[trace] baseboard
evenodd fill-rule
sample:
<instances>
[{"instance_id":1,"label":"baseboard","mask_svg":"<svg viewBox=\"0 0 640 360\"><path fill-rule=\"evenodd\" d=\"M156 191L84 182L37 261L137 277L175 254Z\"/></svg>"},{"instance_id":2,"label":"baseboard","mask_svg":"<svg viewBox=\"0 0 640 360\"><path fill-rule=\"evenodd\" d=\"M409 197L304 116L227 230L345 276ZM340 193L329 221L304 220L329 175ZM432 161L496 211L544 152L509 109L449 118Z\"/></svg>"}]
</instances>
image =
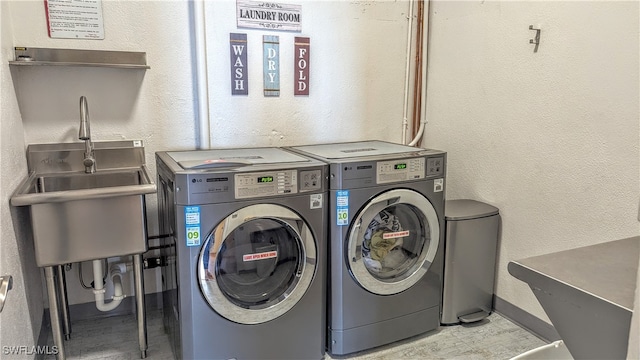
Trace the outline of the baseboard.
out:
<instances>
[{"instance_id":1,"label":"baseboard","mask_svg":"<svg viewBox=\"0 0 640 360\"><path fill-rule=\"evenodd\" d=\"M135 313L135 296L131 296L123 299L121 304L115 309L109 312L103 312L98 310L94 302L70 305L69 310L71 325L71 329L73 334L73 322L75 321L116 316L131 314ZM50 336L52 336L49 310L47 307L43 312L43 318L38 338L37 345L43 348L49 343ZM162 293L145 294L145 306L147 311L152 310L162 309ZM44 360L47 354L37 354L34 360Z\"/></svg>"},{"instance_id":2,"label":"baseboard","mask_svg":"<svg viewBox=\"0 0 640 360\"><path fill-rule=\"evenodd\" d=\"M541 339L549 343L561 339L558 333L553 326L501 298L495 295L494 296L494 310L501 315L529 331Z\"/></svg>"}]
</instances>

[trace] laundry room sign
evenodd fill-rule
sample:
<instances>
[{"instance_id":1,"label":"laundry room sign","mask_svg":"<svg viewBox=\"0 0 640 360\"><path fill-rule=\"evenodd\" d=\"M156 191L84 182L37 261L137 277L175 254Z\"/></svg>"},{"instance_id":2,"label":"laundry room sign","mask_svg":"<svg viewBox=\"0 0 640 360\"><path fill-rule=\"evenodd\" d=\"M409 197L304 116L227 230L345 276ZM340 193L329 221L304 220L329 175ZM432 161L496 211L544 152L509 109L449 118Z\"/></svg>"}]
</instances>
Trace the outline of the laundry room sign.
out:
<instances>
[{"instance_id":1,"label":"laundry room sign","mask_svg":"<svg viewBox=\"0 0 640 360\"><path fill-rule=\"evenodd\" d=\"M294 31L301 32L301 5L287 4L259 1L237 0L236 5L236 15L238 28L253 28L275 30Z\"/></svg>"}]
</instances>

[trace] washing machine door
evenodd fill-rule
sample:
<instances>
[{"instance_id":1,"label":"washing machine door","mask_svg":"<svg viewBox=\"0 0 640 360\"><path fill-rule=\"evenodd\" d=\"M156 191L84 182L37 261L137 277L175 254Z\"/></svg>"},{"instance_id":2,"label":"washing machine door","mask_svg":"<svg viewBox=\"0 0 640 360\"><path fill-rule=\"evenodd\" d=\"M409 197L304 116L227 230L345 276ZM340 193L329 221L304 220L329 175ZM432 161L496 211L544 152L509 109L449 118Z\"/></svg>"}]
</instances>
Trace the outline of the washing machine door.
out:
<instances>
[{"instance_id":1,"label":"washing machine door","mask_svg":"<svg viewBox=\"0 0 640 360\"><path fill-rule=\"evenodd\" d=\"M198 267L198 278L201 291L211 308L227 319L242 324L258 324L277 318L291 309L303 296L310 286L315 273L317 252L316 243L308 225L298 214L283 206L272 204L258 204L243 208L230 215L218 224L206 238L199 256Z\"/></svg>"},{"instance_id":2,"label":"washing machine door","mask_svg":"<svg viewBox=\"0 0 640 360\"><path fill-rule=\"evenodd\" d=\"M379 194L365 204L352 223L346 244L348 268L356 281L366 290L379 295L389 295L401 292L416 284L426 273L434 260L438 248L440 236L439 222L435 209L429 200L416 191L407 189L394 189Z\"/></svg>"}]
</instances>

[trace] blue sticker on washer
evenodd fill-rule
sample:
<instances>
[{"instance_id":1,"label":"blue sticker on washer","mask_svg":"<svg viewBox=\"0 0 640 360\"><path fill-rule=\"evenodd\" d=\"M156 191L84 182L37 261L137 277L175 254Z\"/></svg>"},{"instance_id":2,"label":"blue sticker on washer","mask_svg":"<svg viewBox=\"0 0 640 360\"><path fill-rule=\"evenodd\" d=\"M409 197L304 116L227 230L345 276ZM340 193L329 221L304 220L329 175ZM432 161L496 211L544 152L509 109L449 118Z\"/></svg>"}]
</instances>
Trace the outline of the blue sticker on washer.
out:
<instances>
[{"instance_id":1,"label":"blue sticker on washer","mask_svg":"<svg viewBox=\"0 0 640 360\"><path fill-rule=\"evenodd\" d=\"M337 216L336 221L338 226L348 225L349 196L349 190L336 191L336 210Z\"/></svg>"},{"instance_id":2,"label":"blue sticker on washer","mask_svg":"<svg viewBox=\"0 0 640 360\"><path fill-rule=\"evenodd\" d=\"M188 206L184 208L185 220L186 242L186 246L198 246L201 244L200 217L200 206Z\"/></svg>"}]
</instances>

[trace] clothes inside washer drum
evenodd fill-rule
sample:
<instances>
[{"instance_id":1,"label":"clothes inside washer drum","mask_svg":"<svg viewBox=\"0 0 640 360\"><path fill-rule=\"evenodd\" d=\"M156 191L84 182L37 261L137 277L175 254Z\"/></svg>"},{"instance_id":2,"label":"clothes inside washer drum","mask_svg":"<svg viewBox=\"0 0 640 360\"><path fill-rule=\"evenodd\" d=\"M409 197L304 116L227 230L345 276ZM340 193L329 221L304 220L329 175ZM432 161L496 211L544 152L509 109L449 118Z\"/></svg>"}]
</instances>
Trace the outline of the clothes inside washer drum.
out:
<instances>
[{"instance_id":1,"label":"clothes inside washer drum","mask_svg":"<svg viewBox=\"0 0 640 360\"><path fill-rule=\"evenodd\" d=\"M383 235L390 232L383 230L379 230L375 232L370 240L370 255L371 259L378 261L382 261L391 250L400 245L402 245L402 238L389 238L385 239Z\"/></svg>"},{"instance_id":2,"label":"clothes inside washer drum","mask_svg":"<svg viewBox=\"0 0 640 360\"><path fill-rule=\"evenodd\" d=\"M362 249L362 254L366 265L369 270L377 272L381 271L383 267L390 268L394 268L405 260L406 256L402 250L403 241L403 237L393 237L385 238L384 234L402 232L402 226L397 216L393 215L384 209L376 215L369 225L365 233Z\"/></svg>"}]
</instances>

